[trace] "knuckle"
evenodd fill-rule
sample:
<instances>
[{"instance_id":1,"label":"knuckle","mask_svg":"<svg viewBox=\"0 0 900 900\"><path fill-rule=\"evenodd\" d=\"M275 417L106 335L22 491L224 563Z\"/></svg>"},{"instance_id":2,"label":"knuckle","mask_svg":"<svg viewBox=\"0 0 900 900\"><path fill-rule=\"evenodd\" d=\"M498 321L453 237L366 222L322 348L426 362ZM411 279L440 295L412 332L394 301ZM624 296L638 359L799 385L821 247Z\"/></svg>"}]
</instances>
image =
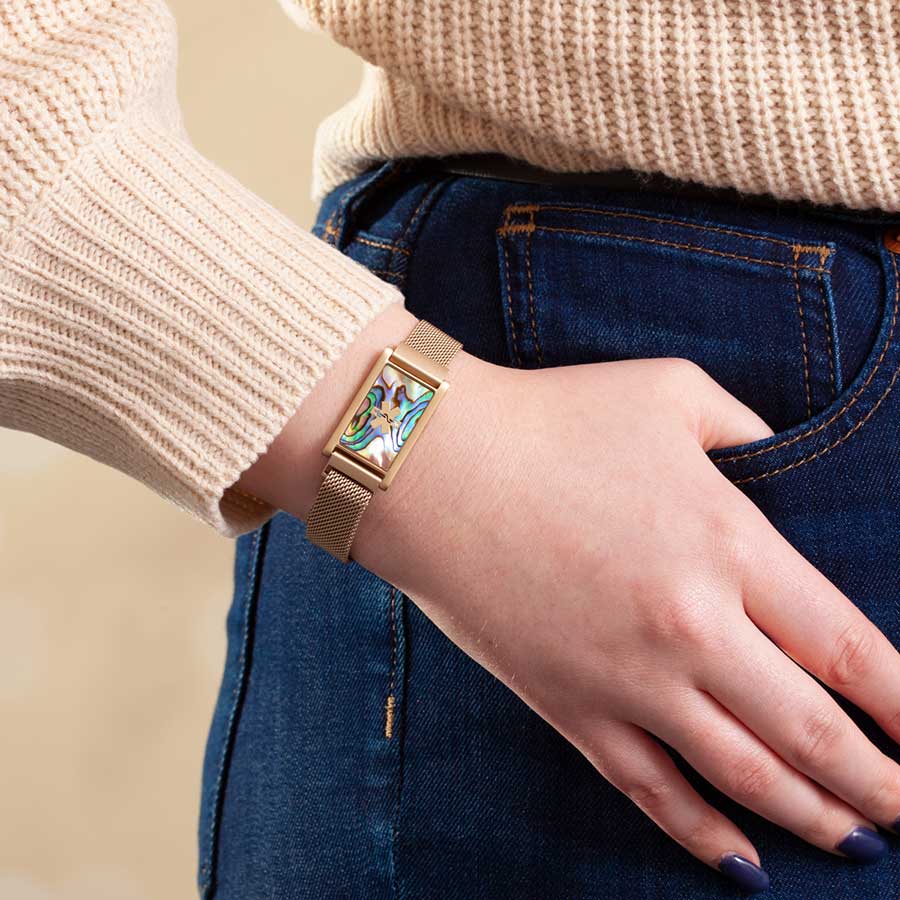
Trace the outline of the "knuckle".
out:
<instances>
[{"instance_id":1,"label":"knuckle","mask_svg":"<svg viewBox=\"0 0 900 900\"><path fill-rule=\"evenodd\" d=\"M660 361L664 373L669 379L678 384L695 384L709 378L705 371L696 363L689 359L681 357L670 357Z\"/></svg>"},{"instance_id":2,"label":"knuckle","mask_svg":"<svg viewBox=\"0 0 900 900\"><path fill-rule=\"evenodd\" d=\"M793 759L801 768L819 770L828 766L835 758L845 733L843 714L833 709L819 709L808 716L805 720L795 743L793 751Z\"/></svg>"},{"instance_id":3,"label":"knuckle","mask_svg":"<svg viewBox=\"0 0 900 900\"><path fill-rule=\"evenodd\" d=\"M868 811L873 818L878 819L889 818L893 820L896 816L896 810L900 805L900 773L892 765L892 770L882 777L877 779L875 785L866 791L862 801L863 811Z\"/></svg>"},{"instance_id":4,"label":"knuckle","mask_svg":"<svg viewBox=\"0 0 900 900\"><path fill-rule=\"evenodd\" d=\"M664 817L667 808L673 797L673 786L663 779L646 779L638 783L631 783L623 788L623 792L643 811L652 819L658 820Z\"/></svg>"},{"instance_id":5,"label":"knuckle","mask_svg":"<svg viewBox=\"0 0 900 900\"><path fill-rule=\"evenodd\" d=\"M776 763L769 757L758 754L746 757L735 766L731 766L725 776L725 793L742 803L763 799L769 795L773 789L779 773Z\"/></svg>"},{"instance_id":6,"label":"knuckle","mask_svg":"<svg viewBox=\"0 0 900 900\"><path fill-rule=\"evenodd\" d=\"M854 622L846 627L837 638L824 674L829 684L836 687L850 687L864 682L873 671L877 661L878 646L872 626L866 622Z\"/></svg>"},{"instance_id":7,"label":"knuckle","mask_svg":"<svg viewBox=\"0 0 900 900\"><path fill-rule=\"evenodd\" d=\"M682 406L687 403L691 404L698 394L702 394L707 390L710 377L701 367L692 361L684 358L672 357L655 360L658 389L662 398Z\"/></svg>"},{"instance_id":8,"label":"knuckle","mask_svg":"<svg viewBox=\"0 0 900 900\"><path fill-rule=\"evenodd\" d=\"M697 590L685 585L682 589L669 589L662 593L657 602L651 602L644 624L651 641L658 644L699 647L707 646L712 639L713 631L705 603Z\"/></svg>"},{"instance_id":9,"label":"knuckle","mask_svg":"<svg viewBox=\"0 0 900 900\"><path fill-rule=\"evenodd\" d=\"M746 523L729 508L712 514L710 532L713 543L712 558L717 570L723 578L730 582L741 582L747 572L751 571L758 561L757 543L751 531L746 527Z\"/></svg>"}]
</instances>

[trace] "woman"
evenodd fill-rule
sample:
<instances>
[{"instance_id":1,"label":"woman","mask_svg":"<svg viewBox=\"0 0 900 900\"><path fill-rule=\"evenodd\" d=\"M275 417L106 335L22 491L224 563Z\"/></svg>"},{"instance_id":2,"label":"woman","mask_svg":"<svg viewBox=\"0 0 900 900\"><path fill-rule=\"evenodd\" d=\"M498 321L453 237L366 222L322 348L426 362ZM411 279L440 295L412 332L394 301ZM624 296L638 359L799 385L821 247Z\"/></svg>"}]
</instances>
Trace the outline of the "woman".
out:
<instances>
[{"instance_id":1,"label":"woman","mask_svg":"<svg viewBox=\"0 0 900 900\"><path fill-rule=\"evenodd\" d=\"M297 228L194 151L182 127L174 94L175 26L161 0L29 0L0 4L4 123L0 389L2 424L36 432L124 470L239 542L226 671L207 749L200 830L200 887L203 897L705 898L766 889L781 897L895 897L900 867L887 839L900 815L897 539L899 233L900 13L886 2L713 5L677 0L653 4L583 0L458 3L285 3L293 18L323 28L369 61L361 95L321 128L315 189L322 206L313 237ZM404 469L385 493L364 452L398 450L403 443ZM385 346L413 373L401 392L374 363ZM422 342L417 318L441 330Z\"/></svg>"}]
</instances>

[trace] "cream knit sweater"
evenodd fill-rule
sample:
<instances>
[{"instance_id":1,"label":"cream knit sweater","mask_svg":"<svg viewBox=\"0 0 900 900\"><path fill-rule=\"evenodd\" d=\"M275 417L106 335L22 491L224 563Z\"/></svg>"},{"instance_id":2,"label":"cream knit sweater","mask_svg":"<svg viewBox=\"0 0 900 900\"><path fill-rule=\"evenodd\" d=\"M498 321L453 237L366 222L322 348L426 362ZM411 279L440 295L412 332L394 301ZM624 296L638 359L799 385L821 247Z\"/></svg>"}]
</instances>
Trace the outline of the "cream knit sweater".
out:
<instances>
[{"instance_id":1,"label":"cream knit sweater","mask_svg":"<svg viewBox=\"0 0 900 900\"><path fill-rule=\"evenodd\" d=\"M230 488L242 472L260 455L355 334L387 305L403 300L397 291L293 224L194 150L182 124L175 94L176 26L163 0L0 0L0 425L34 432L121 469L230 536L250 530L274 512ZM742 189L858 207L900 208L900 7L893 0L347 0L280 0L295 19L323 28L369 61L359 96L320 128L314 189L317 196L377 160L405 155L497 150L557 170L627 167Z\"/></svg>"}]
</instances>

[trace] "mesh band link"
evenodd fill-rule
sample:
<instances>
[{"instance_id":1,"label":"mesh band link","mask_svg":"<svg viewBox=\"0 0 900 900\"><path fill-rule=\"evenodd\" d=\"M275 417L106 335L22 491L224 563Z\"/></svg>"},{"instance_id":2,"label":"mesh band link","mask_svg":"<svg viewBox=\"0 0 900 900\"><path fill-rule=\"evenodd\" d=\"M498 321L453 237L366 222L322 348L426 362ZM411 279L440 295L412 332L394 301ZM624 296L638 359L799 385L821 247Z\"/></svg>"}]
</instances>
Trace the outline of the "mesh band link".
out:
<instances>
[{"instance_id":1,"label":"mesh band link","mask_svg":"<svg viewBox=\"0 0 900 900\"><path fill-rule=\"evenodd\" d=\"M462 344L425 320L419 320L403 342L409 346L446 368L456 352L461 348Z\"/></svg>"},{"instance_id":2,"label":"mesh band link","mask_svg":"<svg viewBox=\"0 0 900 900\"><path fill-rule=\"evenodd\" d=\"M327 467L318 493L307 517L306 535L309 540L326 550L342 562L349 561L351 547L360 521L373 493L352 478L335 469ZM424 320L419 320L406 338L403 343L445 368L463 344Z\"/></svg>"},{"instance_id":3,"label":"mesh band link","mask_svg":"<svg viewBox=\"0 0 900 900\"><path fill-rule=\"evenodd\" d=\"M316 498L308 516L306 537L343 562L348 562L350 549L360 521L372 496L372 492L341 472L329 468L326 472Z\"/></svg>"}]
</instances>

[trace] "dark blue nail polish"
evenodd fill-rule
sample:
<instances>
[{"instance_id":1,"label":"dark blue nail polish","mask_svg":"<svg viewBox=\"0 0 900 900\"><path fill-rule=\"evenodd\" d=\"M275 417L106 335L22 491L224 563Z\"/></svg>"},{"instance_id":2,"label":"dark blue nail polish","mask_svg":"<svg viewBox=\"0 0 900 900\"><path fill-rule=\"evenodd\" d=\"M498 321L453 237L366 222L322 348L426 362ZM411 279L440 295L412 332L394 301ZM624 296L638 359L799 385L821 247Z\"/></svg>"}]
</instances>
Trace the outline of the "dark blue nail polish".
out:
<instances>
[{"instance_id":1,"label":"dark blue nail polish","mask_svg":"<svg viewBox=\"0 0 900 900\"><path fill-rule=\"evenodd\" d=\"M758 866L742 856L732 853L723 855L718 866L719 870L730 879L744 892L755 893L768 889L770 882L768 874Z\"/></svg>"},{"instance_id":2,"label":"dark blue nail polish","mask_svg":"<svg viewBox=\"0 0 900 900\"><path fill-rule=\"evenodd\" d=\"M857 827L852 830L841 842L837 844L837 849L853 861L864 863L876 862L884 857L888 850L888 844L883 837L871 829L864 827Z\"/></svg>"}]
</instances>

